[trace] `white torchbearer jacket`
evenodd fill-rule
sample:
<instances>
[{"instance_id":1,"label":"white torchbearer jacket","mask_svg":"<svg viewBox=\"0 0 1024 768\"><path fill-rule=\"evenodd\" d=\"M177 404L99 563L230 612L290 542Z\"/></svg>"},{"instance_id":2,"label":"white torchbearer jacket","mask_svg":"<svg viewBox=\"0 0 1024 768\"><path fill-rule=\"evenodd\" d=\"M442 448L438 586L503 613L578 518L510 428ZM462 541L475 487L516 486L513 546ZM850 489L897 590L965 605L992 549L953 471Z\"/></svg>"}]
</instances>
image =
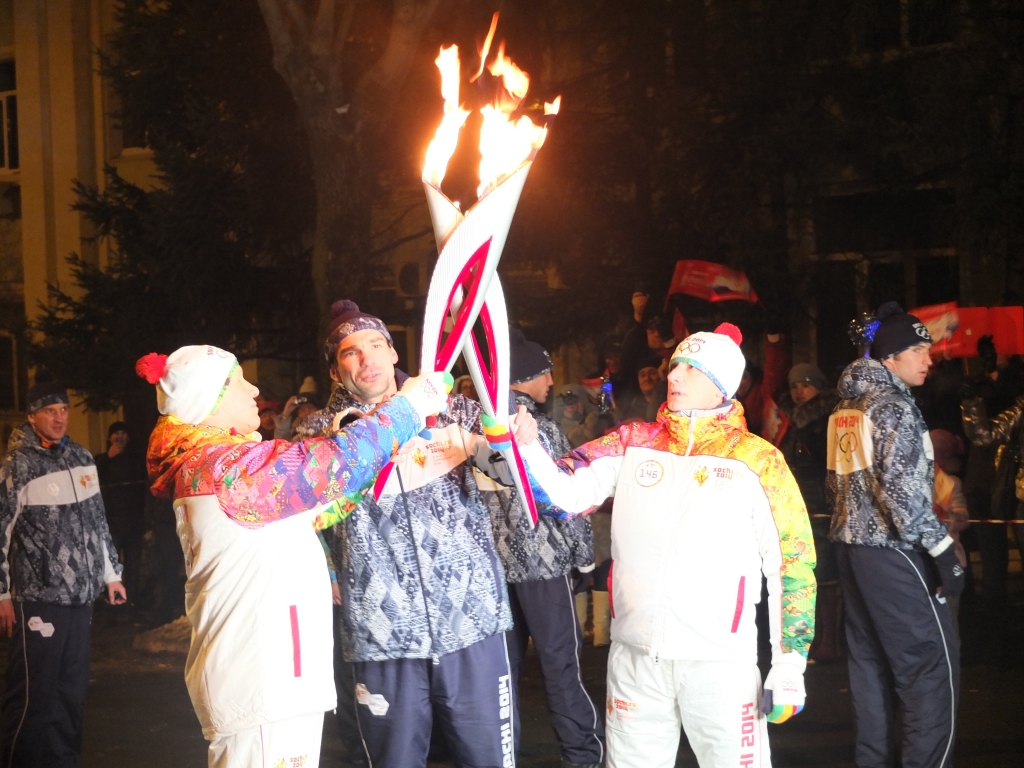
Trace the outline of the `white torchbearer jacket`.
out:
<instances>
[{"instance_id":1,"label":"white torchbearer jacket","mask_svg":"<svg viewBox=\"0 0 1024 768\"><path fill-rule=\"evenodd\" d=\"M165 416L151 435L148 459L154 494L173 495L177 527L186 566L186 612L192 626L192 640L185 671L186 684L206 739L231 735L256 726L302 715L321 713L336 706L333 666L332 604L328 566L315 529L342 519L354 510L393 450L421 429L422 421L405 398L397 397L380 406L375 413L348 426L334 438L319 438L292 443L282 440L263 442L210 427L187 425Z\"/></svg>"},{"instance_id":2,"label":"white torchbearer jacket","mask_svg":"<svg viewBox=\"0 0 1024 768\"><path fill-rule=\"evenodd\" d=\"M663 407L655 424L633 423L577 449L555 464L535 441L522 451L535 485L544 489L537 496L538 506L547 514L579 514L614 496L612 520L612 565L609 588L613 607L612 640L638 647L653 657L688 660L757 661L754 606L760 599L761 573L767 578L773 662L794 651L805 658L813 637L816 584L813 573L815 554L808 517L797 484L778 450L747 431L740 404L732 402L717 411L695 413L693 418L671 414Z\"/></svg>"}]
</instances>

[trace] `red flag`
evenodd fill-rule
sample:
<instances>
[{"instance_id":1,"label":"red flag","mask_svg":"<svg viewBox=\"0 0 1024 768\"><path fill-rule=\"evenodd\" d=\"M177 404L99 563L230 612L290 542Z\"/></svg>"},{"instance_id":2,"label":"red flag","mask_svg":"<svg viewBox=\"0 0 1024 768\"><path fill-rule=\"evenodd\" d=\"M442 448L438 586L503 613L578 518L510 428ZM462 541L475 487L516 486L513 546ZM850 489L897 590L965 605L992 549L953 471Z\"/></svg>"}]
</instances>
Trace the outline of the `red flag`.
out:
<instances>
[{"instance_id":1,"label":"red flag","mask_svg":"<svg viewBox=\"0 0 1024 768\"><path fill-rule=\"evenodd\" d=\"M682 260L677 262L670 287L668 292L669 296L679 293L690 295L711 302L731 300L739 300L757 303L757 297L745 273L736 271L717 263L697 260Z\"/></svg>"},{"instance_id":2,"label":"red flag","mask_svg":"<svg viewBox=\"0 0 1024 768\"><path fill-rule=\"evenodd\" d=\"M931 305L914 309L908 312L923 322L931 335L933 342L932 353L939 354L950 350L949 345L960 322L957 302L949 302L944 304Z\"/></svg>"},{"instance_id":3,"label":"red flag","mask_svg":"<svg viewBox=\"0 0 1024 768\"><path fill-rule=\"evenodd\" d=\"M1011 355L1024 354L1024 307L1018 306L1014 307L989 307L989 329L992 334L997 353Z\"/></svg>"}]
</instances>

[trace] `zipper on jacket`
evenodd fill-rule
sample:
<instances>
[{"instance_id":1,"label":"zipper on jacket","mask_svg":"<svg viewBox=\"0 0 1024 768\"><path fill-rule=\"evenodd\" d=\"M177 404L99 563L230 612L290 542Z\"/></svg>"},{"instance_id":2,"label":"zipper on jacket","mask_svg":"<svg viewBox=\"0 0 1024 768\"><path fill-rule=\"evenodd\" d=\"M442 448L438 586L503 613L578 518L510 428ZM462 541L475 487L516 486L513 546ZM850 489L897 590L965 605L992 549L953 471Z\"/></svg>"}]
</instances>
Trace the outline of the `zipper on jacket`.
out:
<instances>
[{"instance_id":1,"label":"zipper on jacket","mask_svg":"<svg viewBox=\"0 0 1024 768\"><path fill-rule=\"evenodd\" d=\"M395 474L398 480L409 529L410 542L413 547L417 570L421 588L428 630L428 640L431 651L431 660L434 665L439 665L439 656L434 650L435 641L430 614L430 608L427 593L427 586L423 578L423 572L420 560L419 549L416 542L407 496L399 467L395 464Z\"/></svg>"},{"instance_id":2,"label":"zipper on jacket","mask_svg":"<svg viewBox=\"0 0 1024 768\"><path fill-rule=\"evenodd\" d=\"M660 648L664 634L664 625L667 620L667 613L664 609L664 585L665 581L664 574L665 558L663 554L659 570L659 586L656 607L659 613L656 632L653 645L656 650L655 657L655 663L659 663L660 655ZM695 441L695 419L688 416L689 426L688 446L684 455L684 460L689 458L693 449ZM692 472L687 479L684 491L679 497L685 498L688 494L693 482ZM668 541L672 541L679 520L674 518L672 528Z\"/></svg>"}]
</instances>

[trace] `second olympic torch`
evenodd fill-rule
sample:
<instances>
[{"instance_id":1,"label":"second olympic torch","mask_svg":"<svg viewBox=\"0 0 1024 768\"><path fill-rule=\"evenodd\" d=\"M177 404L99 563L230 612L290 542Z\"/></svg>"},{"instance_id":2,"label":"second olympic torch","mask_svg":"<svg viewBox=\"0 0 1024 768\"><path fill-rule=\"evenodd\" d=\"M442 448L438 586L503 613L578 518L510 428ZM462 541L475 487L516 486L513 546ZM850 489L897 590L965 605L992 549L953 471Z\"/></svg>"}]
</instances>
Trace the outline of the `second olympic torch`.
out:
<instances>
[{"instance_id":1,"label":"second olympic torch","mask_svg":"<svg viewBox=\"0 0 1024 768\"><path fill-rule=\"evenodd\" d=\"M537 126L525 115L513 121L512 114L523 102L530 80L505 54L503 43L487 70L502 83L494 102L480 109L483 117L480 143L481 159L478 199L464 214L441 190L441 183L468 113L459 104L460 66L457 47L442 48L436 63L441 72L445 115L427 152L423 180L439 255L427 295L421 351L420 371L450 371L459 354L463 354L486 416L485 429L493 443L499 444L515 484L535 526L538 515L524 464L509 430L509 338L505 300L496 271L519 198L534 158L546 138L547 126ZM482 350L471 330L479 318L487 348ZM480 59L482 75L497 20L496 16ZM557 114L559 99L545 106L545 115Z\"/></svg>"}]
</instances>

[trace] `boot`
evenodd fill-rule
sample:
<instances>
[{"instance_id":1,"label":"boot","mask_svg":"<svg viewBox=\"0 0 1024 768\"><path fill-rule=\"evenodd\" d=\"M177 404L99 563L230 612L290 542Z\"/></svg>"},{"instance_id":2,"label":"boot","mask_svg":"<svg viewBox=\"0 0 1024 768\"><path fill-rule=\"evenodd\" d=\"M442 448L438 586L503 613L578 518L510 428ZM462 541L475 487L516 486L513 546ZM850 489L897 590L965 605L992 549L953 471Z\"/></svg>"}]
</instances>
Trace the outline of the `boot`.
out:
<instances>
[{"instance_id":1,"label":"boot","mask_svg":"<svg viewBox=\"0 0 1024 768\"><path fill-rule=\"evenodd\" d=\"M589 602L588 604L589 592L582 592L574 595L577 616L581 632L585 631L588 615Z\"/></svg>"},{"instance_id":2,"label":"boot","mask_svg":"<svg viewBox=\"0 0 1024 768\"><path fill-rule=\"evenodd\" d=\"M610 645L610 628L611 616L608 591L595 591L591 592L593 597L593 606L594 646L598 647Z\"/></svg>"}]
</instances>

